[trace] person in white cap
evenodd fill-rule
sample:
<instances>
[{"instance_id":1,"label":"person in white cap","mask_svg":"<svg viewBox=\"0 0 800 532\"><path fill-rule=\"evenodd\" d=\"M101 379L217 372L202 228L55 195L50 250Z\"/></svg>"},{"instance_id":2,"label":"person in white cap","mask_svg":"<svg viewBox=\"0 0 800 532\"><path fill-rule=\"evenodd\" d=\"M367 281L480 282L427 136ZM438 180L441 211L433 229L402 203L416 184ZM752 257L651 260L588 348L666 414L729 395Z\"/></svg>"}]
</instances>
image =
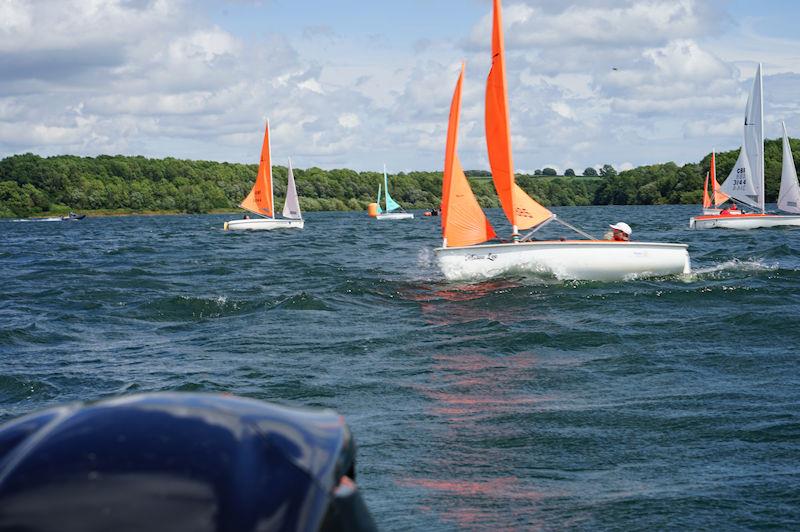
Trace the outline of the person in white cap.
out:
<instances>
[{"instance_id":1,"label":"person in white cap","mask_svg":"<svg viewBox=\"0 0 800 532\"><path fill-rule=\"evenodd\" d=\"M632 233L631 227L627 223L619 222L616 224L608 226L613 230L613 232L608 239L616 241L629 241Z\"/></svg>"}]
</instances>

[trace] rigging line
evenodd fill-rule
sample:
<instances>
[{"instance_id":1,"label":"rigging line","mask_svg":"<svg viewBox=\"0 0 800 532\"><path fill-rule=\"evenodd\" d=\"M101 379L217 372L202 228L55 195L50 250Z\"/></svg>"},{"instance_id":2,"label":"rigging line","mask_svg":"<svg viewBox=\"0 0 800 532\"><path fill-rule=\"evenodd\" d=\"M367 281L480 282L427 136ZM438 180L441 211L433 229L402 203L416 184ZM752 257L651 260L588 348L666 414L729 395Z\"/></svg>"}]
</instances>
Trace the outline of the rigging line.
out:
<instances>
[{"instance_id":1,"label":"rigging line","mask_svg":"<svg viewBox=\"0 0 800 532\"><path fill-rule=\"evenodd\" d=\"M580 229L560 219L561 218L554 217L556 221L578 233L587 238L591 240L597 240L596 238Z\"/></svg>"}]
</instances>

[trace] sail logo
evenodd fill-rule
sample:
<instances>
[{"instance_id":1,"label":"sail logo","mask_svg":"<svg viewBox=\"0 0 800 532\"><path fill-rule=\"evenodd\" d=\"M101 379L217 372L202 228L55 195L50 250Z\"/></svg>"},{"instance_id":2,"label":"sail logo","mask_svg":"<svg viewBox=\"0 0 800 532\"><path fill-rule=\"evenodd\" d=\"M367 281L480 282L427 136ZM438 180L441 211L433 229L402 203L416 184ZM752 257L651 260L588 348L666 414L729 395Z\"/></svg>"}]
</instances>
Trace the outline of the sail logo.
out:
<instances>
[{"instance_id":1,"label":"sail logo","mask_svg":"<svg viewBox=\"0 0 800 532\"><path fill-rule=\"evenodd\" d=\"M515 209L515 213L519 216L527 218L534 218L534 217L527 209L518 207Z\"/></svg>"},{"instance_id":2,"label":"sail logo","mask_svg":"<svg viewBox=\"0 0 800 532\"><path fill-rule=\"evenodd\" d=\"M736 169L736 174L733 178L732 189L736 191L736 190L745 191L747 190L747 169L742 167Z\"/></svg>"},{"instance_id":3,"label":"sail logo","mask_svg":"<svg viewBox=\"0 0 800 532\"><path fill-rule=\"evenodd\" d=\"M472 261L483 260L495 261L498 256L492 253L486 255L470 254L465 257L466 262Z\"/></svg>"}]
</instances>

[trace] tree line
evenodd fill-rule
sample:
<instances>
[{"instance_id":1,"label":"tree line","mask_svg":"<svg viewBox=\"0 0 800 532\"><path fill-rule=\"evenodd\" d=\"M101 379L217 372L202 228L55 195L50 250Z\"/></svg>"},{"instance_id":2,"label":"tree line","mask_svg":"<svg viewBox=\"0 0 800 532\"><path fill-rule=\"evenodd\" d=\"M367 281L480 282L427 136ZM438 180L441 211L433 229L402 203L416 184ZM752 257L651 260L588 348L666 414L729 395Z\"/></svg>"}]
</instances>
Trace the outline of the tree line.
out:
<instances>
[{"instance_id":1,"label":"tree line","mask_svg":"<svg viewBox=\"0 0 800 532\"><path fill-rule=\"evenodd\" d=\"M108 156L88 157L66 156L42 157L29 153L0 159L0 217L19 217L73 211L144 212L175 212L198 213L234 209L250 190L257 171L257 165L167 159L151 159L139 156ZM701 161L680 166L670 163L644 166L618 173L611 165L606 165L594 176L588 167L582 176L555 176L553 172L517 176L518 184L543 205L640 204L696 203L701 201L703 180L710 164L710 154ZM323 170L314 167L293 170L303 211L334 210L365 210L368 203L376 201L377 188L384 178L380 172L358 172L346 169ZM439 206L441 190L441 172L403 172L390 176L391 195L407 208L420 209ZM767 141L765 148L767 201L775 201L779 187L782 149L780 139ZM475 170L466 172L476 196L483 207L498 207L499 203L489 173ZM720 182L728 175L738 156L738 150L717 154L717 174ZM286 192L287 168L276 165L273 169L276 204L281 205ZM792 140L793 153L800 154L800 142Z\"/></svg>"}]
</instances>

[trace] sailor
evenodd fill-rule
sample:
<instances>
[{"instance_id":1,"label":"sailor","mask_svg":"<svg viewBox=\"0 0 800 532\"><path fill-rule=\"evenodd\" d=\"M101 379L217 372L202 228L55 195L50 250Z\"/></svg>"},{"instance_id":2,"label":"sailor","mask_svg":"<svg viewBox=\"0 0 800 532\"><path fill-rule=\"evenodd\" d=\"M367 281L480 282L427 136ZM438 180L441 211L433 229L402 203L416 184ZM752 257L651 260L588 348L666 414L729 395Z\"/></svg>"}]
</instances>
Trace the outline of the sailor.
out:
<instances>
[{"instance_id":1,"label":"sailor","mask_svg":"<svg viewBox=\"0 0 800 532\"><path fill-rule=\"evenodd\" d=\"M619 222L616 224L608 226L614 231L609 235L607 234L606 239L616 241L629 241L632 233L632 229L627 223L623 222Z\"/></svg>"},{"instance_id":2,"label":"sailor","mask_svg":"<svg viewBox=\"0 0 800 532\"><path fill-rule=\"evenodd\" d=\"M250 218L248 214L244 214L243 219L245 220L249 220Z\"/></svg>"},{"instance_id":3,"label":"sailor","mask_svg":"<svg viewBox=\"0 0 800 532\"><path fill-rule=\"evenodd\" d=\"M739 213L737 205L733 202L731 205L720 212L720 215L724 216L733 215L738 215Z\"/></svg>"}]
</instances>

